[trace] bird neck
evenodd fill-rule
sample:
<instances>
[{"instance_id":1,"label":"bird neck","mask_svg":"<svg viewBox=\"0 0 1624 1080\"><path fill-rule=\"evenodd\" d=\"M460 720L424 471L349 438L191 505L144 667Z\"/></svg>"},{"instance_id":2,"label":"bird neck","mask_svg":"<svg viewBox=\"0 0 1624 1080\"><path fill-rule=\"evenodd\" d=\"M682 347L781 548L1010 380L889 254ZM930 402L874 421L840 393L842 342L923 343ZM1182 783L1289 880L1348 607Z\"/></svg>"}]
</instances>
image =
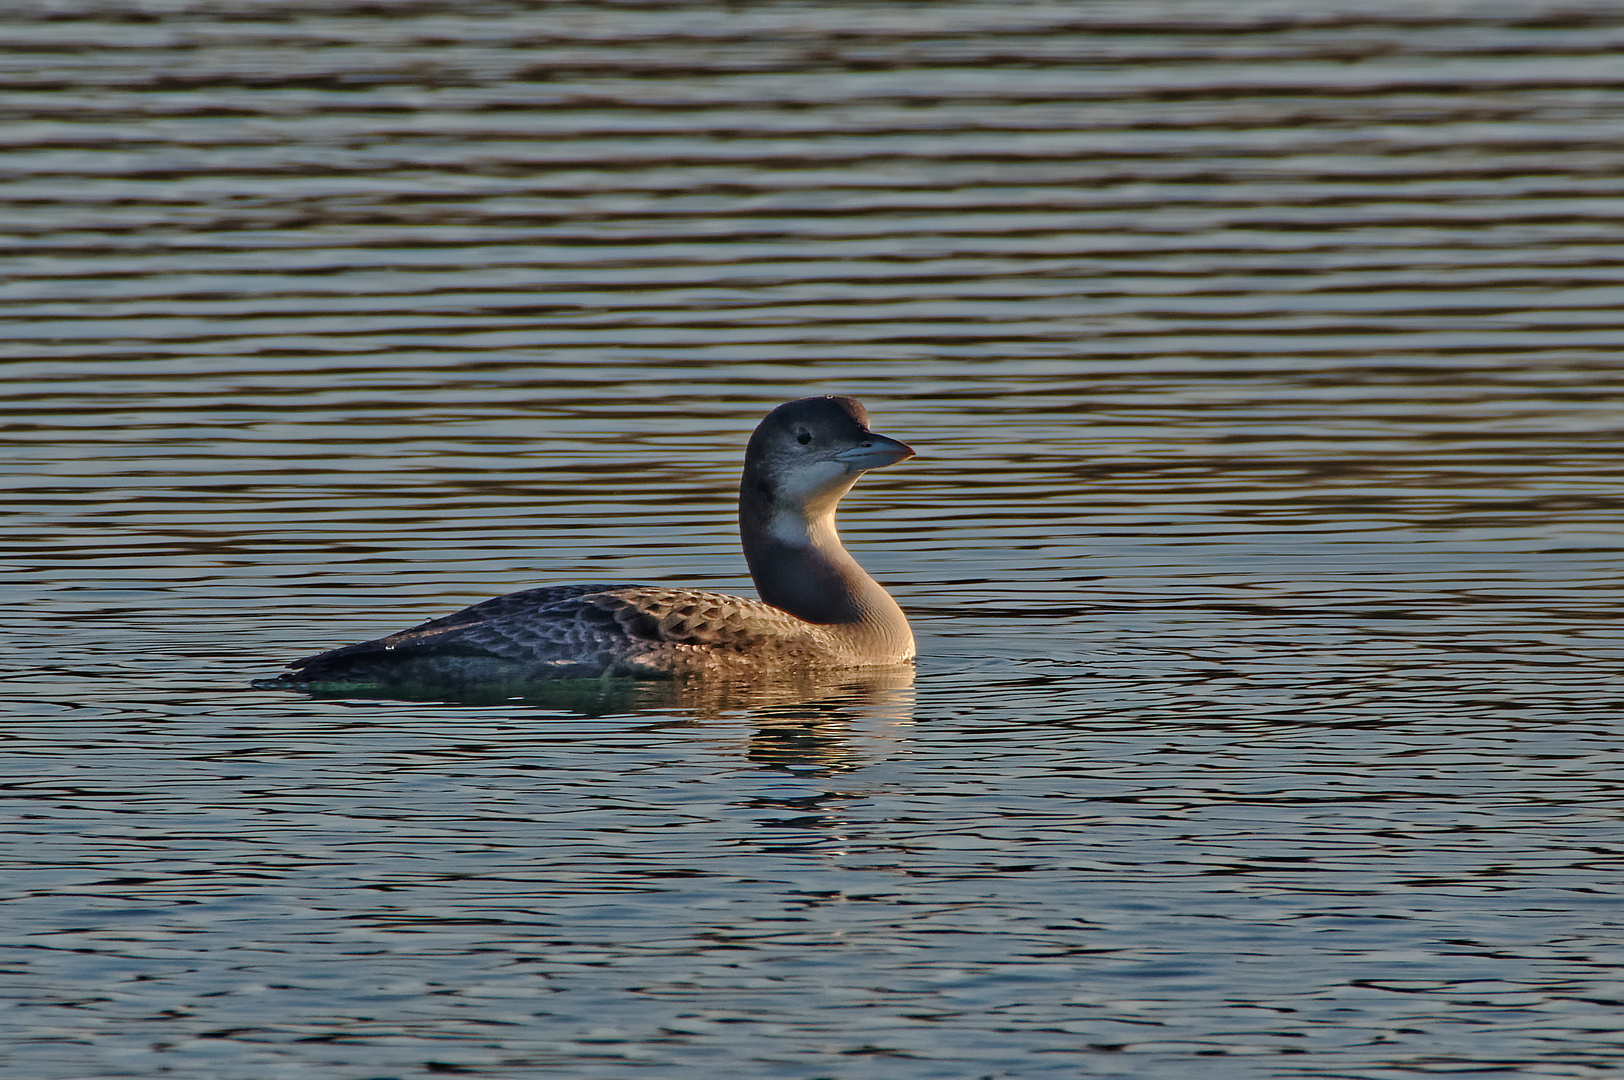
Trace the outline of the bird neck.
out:
<instances>
[{"instance_id":1,"label":"bird neck","mask_svg":"<svg viewBox=\"0 0 1624 1080\"><path fill-rule=\"evenodd\" d=\"M892 597L847 553L836 530L832 499L827 510L809 513L806 508L775 501L769 485L757 483L747 470L740 494L740 530L746 559L757 590L764 601L808 622L832 626L845 626L882 639L911 656L912 639L905 616Z\"/></svg>"}]
</instances>

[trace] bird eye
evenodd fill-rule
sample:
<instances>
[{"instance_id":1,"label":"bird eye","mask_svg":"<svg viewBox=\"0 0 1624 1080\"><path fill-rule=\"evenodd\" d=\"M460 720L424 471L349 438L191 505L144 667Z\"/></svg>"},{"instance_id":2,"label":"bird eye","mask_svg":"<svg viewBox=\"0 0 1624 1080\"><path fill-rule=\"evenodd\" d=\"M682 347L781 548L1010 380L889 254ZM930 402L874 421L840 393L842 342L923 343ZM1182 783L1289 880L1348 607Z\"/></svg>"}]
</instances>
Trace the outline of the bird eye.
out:
<instances>
[{"instance_id":1,"label":"bird eye","mask_svg":"<svg viewBox=\"0 0 1624 1080\"><path fill-rule=\"evenodd\" d=\"M798 442L803 445L810 443L812 439L812 437L809 432L802 431L797 434Z\"/></svg>"}]
</instances>

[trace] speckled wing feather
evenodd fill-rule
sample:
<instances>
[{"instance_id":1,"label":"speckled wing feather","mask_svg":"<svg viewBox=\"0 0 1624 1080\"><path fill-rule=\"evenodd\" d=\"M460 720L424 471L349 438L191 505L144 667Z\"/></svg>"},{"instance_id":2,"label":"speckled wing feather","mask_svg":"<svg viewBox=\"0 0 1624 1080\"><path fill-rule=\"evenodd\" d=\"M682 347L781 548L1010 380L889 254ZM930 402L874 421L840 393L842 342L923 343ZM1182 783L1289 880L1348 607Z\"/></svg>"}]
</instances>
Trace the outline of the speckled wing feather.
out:
<instances>
[{"instance_id":1,"label":"speckled wing feather","mask_svg":"<svg viewBox=\"0 0 1624 1080\"><path fill-rule=\"evenodd\" d=\"M688 589L596 583L534 589L495 598L391 636L344 647L295 662L287 679L302 682L434 682L489 678L579 678L607 673L653 677L724 668L743 661L815 659L827 646L825 631L756 600Z\"/></svg>"},{"instance_id":2,"label":"speckled wing feather","mask_svg":"<svg viewBox=\"0 0 1624 1080\"><path fill-rule=\"evenodd\" d=\"M586 598L615 612L617 618L641 632L642 653L637 662L674 672L705 670L728 666L734 662L797 662L831 658L833 639L827 630L759 601L714 592L664 587L640 586L606 591Z\"/></svg>"}]
</instances>

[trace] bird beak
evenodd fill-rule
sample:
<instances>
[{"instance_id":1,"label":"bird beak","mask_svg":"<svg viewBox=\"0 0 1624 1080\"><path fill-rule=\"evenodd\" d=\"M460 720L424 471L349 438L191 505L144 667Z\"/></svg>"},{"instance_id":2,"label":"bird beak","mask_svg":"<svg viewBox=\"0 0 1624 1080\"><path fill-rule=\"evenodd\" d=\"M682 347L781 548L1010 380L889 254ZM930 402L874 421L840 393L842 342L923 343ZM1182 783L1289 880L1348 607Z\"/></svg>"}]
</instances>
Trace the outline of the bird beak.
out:
<instances>
[{"instance_id":1,"label":"bird beak","mask_svg":"<svg viewBox=\"0 0 1624 1080\"><path fill-rule=\"evenodd\" d=\"M850 466L859 471L881 468L904 461L915 456L915 450L903 443L868 431L858 446L843 450L833 455L834 459Z\"/></svg>"}]
</instances>

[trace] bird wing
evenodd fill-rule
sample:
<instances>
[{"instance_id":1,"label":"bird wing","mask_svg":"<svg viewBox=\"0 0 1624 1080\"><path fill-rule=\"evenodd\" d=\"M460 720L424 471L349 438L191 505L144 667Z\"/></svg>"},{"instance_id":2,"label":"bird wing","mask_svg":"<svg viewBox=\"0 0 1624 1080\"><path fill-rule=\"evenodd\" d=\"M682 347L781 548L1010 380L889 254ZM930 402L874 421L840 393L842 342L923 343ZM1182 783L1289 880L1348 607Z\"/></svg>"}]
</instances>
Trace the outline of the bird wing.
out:
<instances>
[{"instance_id":1,"label":"bird wing","mask_svg":"<svg viewBox=\"0 0 1624 1080\"><path fill-rule=\"evenodd\" d=\"M823 630L758 601L704 591L635 585L594 583L533 589L497 597L383 638L359 643L300 660L291 665L303 680L340 680L376 674L381 668L398 670L480 658L513 663L567 677L615 670L634 675L668 675L731 654L776 654L786 659L819 653Z\"/></svg>"}]
</instances>

